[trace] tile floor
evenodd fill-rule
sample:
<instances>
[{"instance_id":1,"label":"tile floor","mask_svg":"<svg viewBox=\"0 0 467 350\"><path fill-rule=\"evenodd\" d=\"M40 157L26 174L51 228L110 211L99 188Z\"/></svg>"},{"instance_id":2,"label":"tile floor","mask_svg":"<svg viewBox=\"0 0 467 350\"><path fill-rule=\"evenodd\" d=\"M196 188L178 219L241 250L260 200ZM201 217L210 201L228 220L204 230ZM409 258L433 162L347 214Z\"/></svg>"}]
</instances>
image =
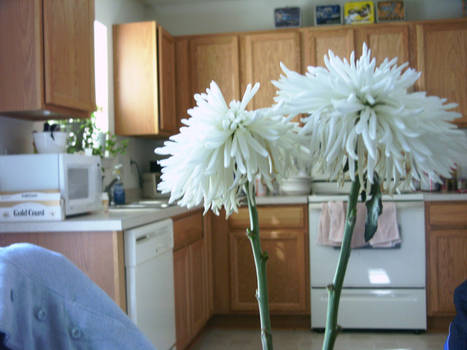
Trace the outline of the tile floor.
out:
<instances>
[{"instance_id":1,"label":"tile floor","mask_svg":"<svg viewBox=\"0 0 467 350\"><path fill-rule=\"evenodd\" d=\"M442 350L447 334L435 333L430 333L416 334L409 332L382 332L378 333L368 332L357 332L345 331L339 335L335 345L335 350L436 350ZM261 350L258 330L248 329L231 329L207 327L190 349L191 350ZM278 350L320 350L322 344L323 334L304 329L288 330L279 329L273 331L274 348Z\"/></svg>"}]
</instances>

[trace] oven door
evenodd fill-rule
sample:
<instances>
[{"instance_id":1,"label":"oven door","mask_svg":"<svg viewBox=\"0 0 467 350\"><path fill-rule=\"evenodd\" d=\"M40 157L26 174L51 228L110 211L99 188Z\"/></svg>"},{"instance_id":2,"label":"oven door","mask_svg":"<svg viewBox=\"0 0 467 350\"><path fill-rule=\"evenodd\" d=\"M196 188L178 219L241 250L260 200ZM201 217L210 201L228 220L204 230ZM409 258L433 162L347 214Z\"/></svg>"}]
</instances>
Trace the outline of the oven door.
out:
<instances>
[{"instance_id":1,"label":"oven door","mask_svg":"<svg viewBox=\"0 0 467 350\"><path fill-rule=\"evenodd\" d=\"M427 326L426 319L426 297L425 289L412 289L408 288L398 289L368 289L344 288L341 295L338 318L338 323L341 327L349 329L403 329L426 330ZM328 302L328 292L326 288L313 288L311 292L311 324L312 328L325 328L326 322L326 313Z\"/></svg>"},{"instance_id":2,"label":"oven door","mask_svg":"<svg viewBox=\"0 0 467 350\"><path fill-rule=\"evenodd\" d=\"M397 218L402 241L399 248L365 248L352 250L344 281L344 287L361 288L425 288L425 232L424 205L423 201L396 201ZM309 203L310 267L310 281L312 287L324 287L332 282L338 259L340 249L316 244L321 212L321 203Z\"/></svg>"}]
</instances>

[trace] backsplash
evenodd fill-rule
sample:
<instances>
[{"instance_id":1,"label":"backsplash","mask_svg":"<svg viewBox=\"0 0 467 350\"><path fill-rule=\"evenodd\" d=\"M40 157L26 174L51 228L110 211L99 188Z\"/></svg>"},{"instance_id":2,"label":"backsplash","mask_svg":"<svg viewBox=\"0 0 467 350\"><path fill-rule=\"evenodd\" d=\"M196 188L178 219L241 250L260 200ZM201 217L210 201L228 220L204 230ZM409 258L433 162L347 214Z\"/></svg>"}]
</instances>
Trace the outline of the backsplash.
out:
<instances>
[{"instance_id":1,"label":"backsplash","mask_svg":"<svg viewBox=\"0 0 467 350\"><path fill-rule=\"evenodd\" d=\"M34 122L25 120L21 120L0 116L0 154L12 154L33 153L33 139L32 134L33 130L41 130L43 122Z\"/></svg>"}]
</instances>

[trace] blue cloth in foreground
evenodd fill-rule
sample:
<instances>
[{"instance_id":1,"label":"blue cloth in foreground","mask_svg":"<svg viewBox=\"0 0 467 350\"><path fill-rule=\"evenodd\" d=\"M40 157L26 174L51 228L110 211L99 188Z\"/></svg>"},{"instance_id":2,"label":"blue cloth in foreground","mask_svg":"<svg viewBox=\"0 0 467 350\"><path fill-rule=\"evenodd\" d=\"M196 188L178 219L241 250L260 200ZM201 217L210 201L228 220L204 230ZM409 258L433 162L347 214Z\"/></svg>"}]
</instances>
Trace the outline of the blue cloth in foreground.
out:
<instances>
[{"instance_id":1,"label":"blue cloth in foreground","mask_svg":"<svg viewBox=\"0 0 467 350\"><path fill-rule=\"evenodd\" d=\"M154 350L153 346L121 309L114 303L108 295L95 284L80 270L62 255L31 244L21 243L0 249L0 336L3 332L4 345L9 349L14 350L56 349L65 350L71 349L104 350L134 349Z\"/></svg>"},{"instance_id":2,"label":"blue cloth in foreground","mask_svg":"<svg viewBox=\"0 0 467 350\"><path fill-rule=\"evenodd\" d=\"M462 284L457 287L454 292L454 302L456 309L456 315L453 321L450 325L449 334L444 347L444 350L467 350L467 279Z\"/></svg>"}]
</instances>

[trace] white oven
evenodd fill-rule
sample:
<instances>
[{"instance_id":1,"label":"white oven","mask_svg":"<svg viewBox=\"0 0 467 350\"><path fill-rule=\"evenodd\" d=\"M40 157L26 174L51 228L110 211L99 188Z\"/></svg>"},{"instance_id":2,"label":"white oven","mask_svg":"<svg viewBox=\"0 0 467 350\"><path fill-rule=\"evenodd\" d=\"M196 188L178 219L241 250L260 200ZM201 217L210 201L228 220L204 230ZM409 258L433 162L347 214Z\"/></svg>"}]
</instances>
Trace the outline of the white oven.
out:
<instances>
[{"instance_id":1,"label":"white oven","mask_svg":"<svg viewBox=\"0 0 467 350\"><path fill-rule=\"evenodd\" d=\"M396 202L397 220L402 242L395 248L370 248L352 249L344 281L339 308L338 324L344 328L353 329L407 329L426 330L425 233L424 204L422 194L407 194L406 195L384 196L382 201ZM330 201L347 201L347 196L340 195L320 196L309 196L310 273L311 291L311 328L325 328L328 297L326 286L332 282L339 254L339 248L317 245L317 239L322 203Z\"/></svg>"}]
</instances>

